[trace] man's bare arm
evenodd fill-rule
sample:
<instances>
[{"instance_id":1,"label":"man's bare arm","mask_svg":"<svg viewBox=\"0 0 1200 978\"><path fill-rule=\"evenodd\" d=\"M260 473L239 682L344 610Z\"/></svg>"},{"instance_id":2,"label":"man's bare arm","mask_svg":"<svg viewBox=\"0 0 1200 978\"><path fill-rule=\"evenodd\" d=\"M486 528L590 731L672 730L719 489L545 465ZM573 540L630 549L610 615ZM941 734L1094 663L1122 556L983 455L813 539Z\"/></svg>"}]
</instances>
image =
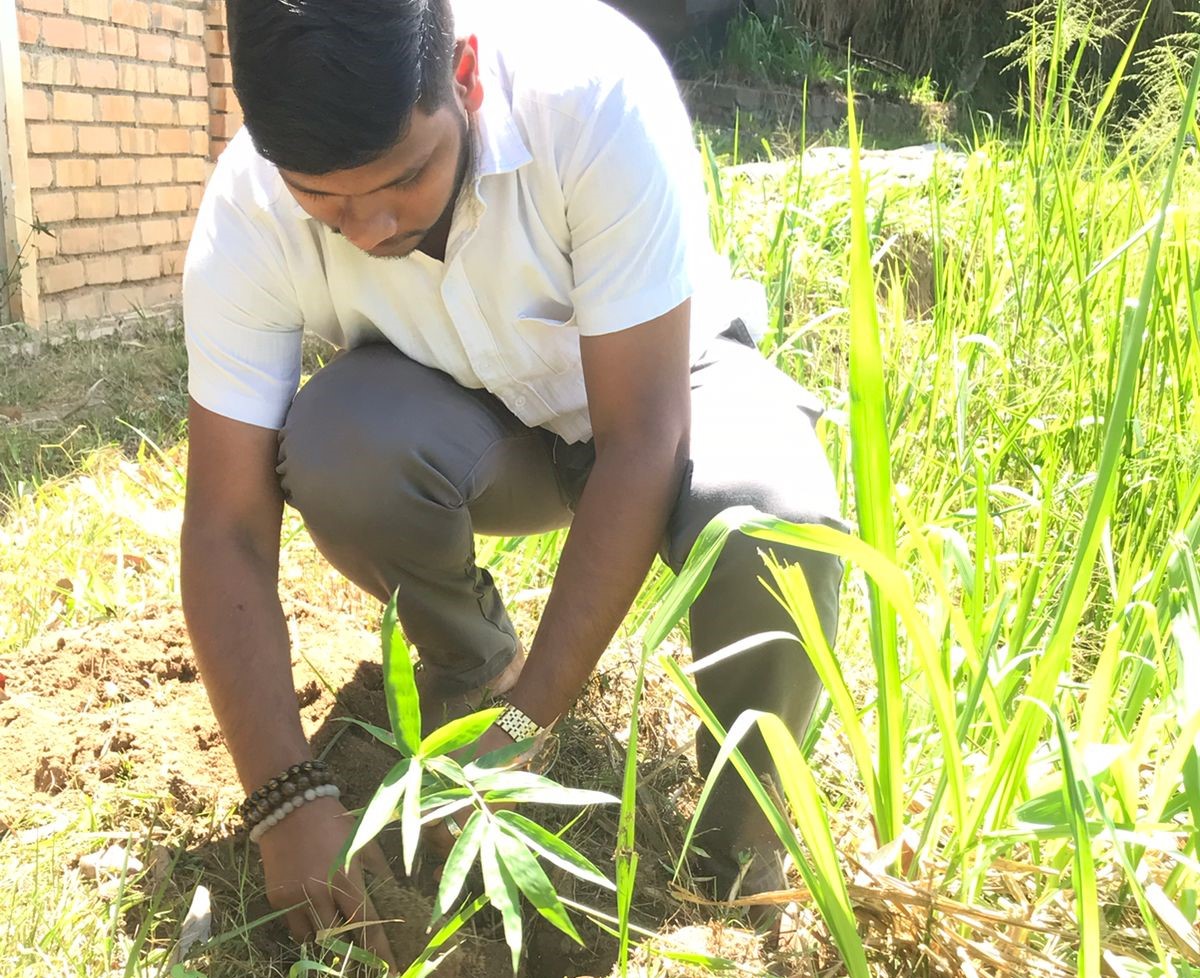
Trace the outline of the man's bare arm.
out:
<instances>
[{"instance_id":1,"label":"man's bare arm","mask_svg":"<svg viewBox=\"0 0 1200 978\"><path fill-rule=\"evenodd\" d=\"M617 334L582 339L583 363L597 457L575 515L548 603L520 680L507 698L539 723L551 722L569 708L636 596L662 540L688 456L690 414L689 332L691 304L687 302L661 317Z\"/></svg>"},{"instance_id":2,"label":"man's bare arm","mask_svg":"<svg viewBox=\"0 0 1200 978\"><path fill-rule=\"evenodd\" d=\"M292 678L287 629L277 593L278 556L283 502L276 473L277 433L216 415L192 401L189 412L190 447L182 547L182 593L185 616L204 683L245 790L250 791L293 764L310 757L309 748L302 731Z\"/></svg>"},{"instance_id":3,"label":"man's bare arm","mask_svg":"<svg viewBox=\"0 0 1200 978\"><path fill-rule=\"evenodd\" d=\"M278 562L283 501L276 473L277 433L218 416L192 401L189 410L190 439L187 492L182 543L182 594L189 631L205 687L243 784L247 792L312 754L303 732L293 683L287 628L278 597ZM288 911L287 922L294 937L302 940L339 919L358 922L379 919L365 894L362 870L356 861L347 873L330 871L352 825L342 804L331 798L321 798L300 808L263 836L260 844L270 903ZM395 960L380 924L365 926L362 943L391 964ZM390 874L382 854L375 848L366 853L378 875Z\"/></svg>"}]
</instances>

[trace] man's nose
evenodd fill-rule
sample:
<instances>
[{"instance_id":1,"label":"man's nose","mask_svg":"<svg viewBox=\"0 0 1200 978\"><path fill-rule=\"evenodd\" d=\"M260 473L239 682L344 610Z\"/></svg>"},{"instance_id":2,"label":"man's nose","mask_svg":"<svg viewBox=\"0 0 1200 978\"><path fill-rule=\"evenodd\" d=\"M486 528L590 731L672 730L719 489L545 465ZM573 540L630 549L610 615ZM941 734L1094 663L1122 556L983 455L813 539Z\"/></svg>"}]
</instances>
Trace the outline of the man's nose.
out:
<instances>
[{"instance_id":1,"label":"man's nose","mask_svg":"<svg viewBox=\"0 0 1200 978\"><path fill-rule=\"evenodd\" d=\"M339 232L358 248L365 251L371 251L396 234L399 229L395 216L387 209L365 202L356 202L352 200L346 202L337 225Z\"/></svg>"}]
</instances>

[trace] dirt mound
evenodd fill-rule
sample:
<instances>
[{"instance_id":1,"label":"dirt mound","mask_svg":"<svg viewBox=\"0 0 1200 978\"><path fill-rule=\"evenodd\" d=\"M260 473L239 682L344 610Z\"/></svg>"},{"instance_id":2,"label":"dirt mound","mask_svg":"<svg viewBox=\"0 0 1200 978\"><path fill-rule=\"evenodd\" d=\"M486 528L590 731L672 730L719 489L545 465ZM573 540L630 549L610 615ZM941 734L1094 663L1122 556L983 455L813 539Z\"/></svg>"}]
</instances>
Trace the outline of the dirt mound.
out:
<instances>
[{"instance_id":1,"label":"dirt mound","mask_svg":"<svg viewBox=\"0 0 1200 978\"><path fill-rule=\"evenodd\" d=\"M0 786L0 816L10 823L48 796L71 790L90 792L104 782L170 794L185 813L215 812L222 820L242 794L191 652L181 611L165 607L136 621L115 621L48 634L5 663L7 700L0 704L0 769L6 774ZM307 609L291 609L290 623L303 655L294 655L293 670L306 730L319 749L328 748L330 761L345 783L350 804L362 803L378 780L371 777L394 759L386 750L332 717L339 714L386 722L376 637L356 621Z\"/></svg>"}]
</instances>

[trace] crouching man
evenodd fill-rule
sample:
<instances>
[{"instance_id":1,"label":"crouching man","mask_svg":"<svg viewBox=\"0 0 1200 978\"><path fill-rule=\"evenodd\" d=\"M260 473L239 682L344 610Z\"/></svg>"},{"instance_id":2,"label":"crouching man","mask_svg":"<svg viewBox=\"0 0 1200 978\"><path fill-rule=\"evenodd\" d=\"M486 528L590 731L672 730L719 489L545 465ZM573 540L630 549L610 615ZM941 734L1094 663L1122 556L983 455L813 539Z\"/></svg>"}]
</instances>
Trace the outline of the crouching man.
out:
<instances>
[{"instance_id":1,"label":"crouching man","mask_svg":"<svg viewBox=\"0 0 1200 978\"><path fill-rule=\"evenodd\" d=\"M710 243L702 177L689 123L664 60L638 28L595 0L508 0L473 6L441 0L228 0L234 83L246 121L215 167L188 252L184 288L191 396L187 499L183 540L183 606L205 683L246 791L280 776L315 799L255 831L273 905L302 905L287 917L297 939L334 920L370 916L359 869L328 882L327 872L353 824L326 785L338 772L311 769L290 675L288 637L276 587L283 503L299 509L318 548L343 575L383 601L396 590L402 628L419 653L430 724L498 692L509 707L482 745L489 750L552 724L569 708L632 603L656 552L677 571L703 526L725 507L747 503L794 521L837 521L836 487L812 426L820 405L761 357L749 334L763 297L734 280ZM701 671L699 689L726 726L747 708L775 711L799 734L809 721L819 686L801 645L779 640ZM755 542L736 535L690 614L693 655L700 659L750 635L795 627L758 579L765 570ZM571 526L552 591L526 657L490 575L473 560L473 534L528 534ZM719 891L761 892L782 885L777 843L732 769L709 808L701 844ZM777 555L803 567L828 636L836 630L840 564L829 556L777 548ZM304 329L344 350L297 394ZM761 741L744 748L758 771L772 771ZM712 762L717 746L702 733L697 746L702 769ZM369 929L365 942L389 958L380 930Z\"/></svg>"}]
</instances>

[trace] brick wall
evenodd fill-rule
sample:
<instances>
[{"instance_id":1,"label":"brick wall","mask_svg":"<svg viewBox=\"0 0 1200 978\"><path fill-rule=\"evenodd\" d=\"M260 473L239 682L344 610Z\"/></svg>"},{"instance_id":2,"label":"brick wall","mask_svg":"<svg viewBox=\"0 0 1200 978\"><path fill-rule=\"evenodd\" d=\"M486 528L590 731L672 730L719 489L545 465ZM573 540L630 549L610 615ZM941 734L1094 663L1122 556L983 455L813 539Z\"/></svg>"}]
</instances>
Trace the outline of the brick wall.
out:
<instances>
[{"instance_id":1,"label":"brick wall","mask_svg":"<svg viewBox=\"0 0 1200 978\"><path fill-rule=\"evenodd\" d=\"M242 114L232 87L232 77L226 28L225 0L208 0L206 7L206 45L209 88L210 128L210 157L215 160L242 124Z\"/></svg>"},{"instance_id":2,"label":"brick wall","mask_svg":"<svg viewBox=\"0 0 1200 978\"><path fill-rule=\"evenodd\" d=\"M203 0L17 0L33 212L54 236L36 236L43 323L127 316L178 302L183 257L210 164L210 98L208 72L220 61L209 56L205 33L211 21L224 17ZM222 139L232 117L227 109L220 112Z\"/></svg>"}]
</instances>

